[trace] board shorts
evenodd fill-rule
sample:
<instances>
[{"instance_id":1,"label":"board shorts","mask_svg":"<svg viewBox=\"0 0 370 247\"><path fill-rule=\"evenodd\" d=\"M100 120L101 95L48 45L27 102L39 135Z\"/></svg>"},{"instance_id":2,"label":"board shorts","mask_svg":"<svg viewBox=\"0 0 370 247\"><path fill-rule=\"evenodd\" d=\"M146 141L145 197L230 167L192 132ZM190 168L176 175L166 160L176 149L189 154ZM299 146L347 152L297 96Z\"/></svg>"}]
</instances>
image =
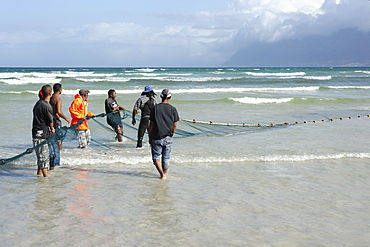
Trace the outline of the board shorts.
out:
<instances>
[{"instance_id":1,"label":"board shorts","mask_svg":"<svg viewBox=\"0 0 370 247\"><path fill-rule=\"evenodd\" d=\"M123 129L123 125L120 117L114 116L116 115L112 115L108 118L107 119L107 123L115 130L119 129L119 128Z\"/></svg>"},{"instance_id":2,"label":"board shorts","mask_svg":"<svg viewBox=\"0 0 370 247\"><path fill-rule=\"evenodd\" d=\"M119 129L122 129L123 131L123 125L121 124L115 123L111 123L113 124L109 124L117 133Z\"/></svg>"},{"instance_id":3,"label":"board shorts","mask_svg":"<svg viewBox=\"0 0 370 247\"><path fill-rule=\"evenodd\" d=\"M87 147L90 143L91 139L90 129L86 130L77 130L77 134L79 142L79 144L78 148L83 148Z\"/></svg>"},{"instance_id":4,"label":"board shorts","mask_svg":"<svg viewBox=\"0 0 370 247\"><path fill-rule=\"evenodd\" d=\"M35 151L37 159L37 164L39 169L49 169L50 160L50 156L48 144L47 142L39 146L38 145L47 139L40 139L34 138L33 141L33 146L37 148L35 148ZM37 145L39 147L36 147Z\"/></svg>"},{"instance_id":5,"label":"board shorts","mask_svg":"<svg viewBox=\"0 0 370 247\"><path fill-rule=\"evenodd\" d=\"M170 155L172 147L172 137L168 136L164 138L159 140L152 140L151 145L152 158L153 162L160 160L162 161L162 166L163 170L168 170L169 166Z\"/></svg>"}]
</instances>

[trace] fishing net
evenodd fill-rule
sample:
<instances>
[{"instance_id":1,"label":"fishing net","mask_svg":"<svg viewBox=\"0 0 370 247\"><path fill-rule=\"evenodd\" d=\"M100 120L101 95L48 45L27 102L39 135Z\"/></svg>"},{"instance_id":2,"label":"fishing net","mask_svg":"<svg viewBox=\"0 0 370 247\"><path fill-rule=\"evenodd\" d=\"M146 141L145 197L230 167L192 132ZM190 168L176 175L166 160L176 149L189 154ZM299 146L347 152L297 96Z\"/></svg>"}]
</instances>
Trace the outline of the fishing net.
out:
<instances>
[{"instance_id":1,"label":"fishing net","mask_svg":"<svg viewBox=\"0 0 370 247\"><path fill-rule=\"evenodd\" d=\"M90 145L94 146L98 146L105 149L110 149L115 148L116 138L116 133L112 127L107 123L107 119L110 119L116 122L121 122L124 128L124 132L123 136L126 142L137 142L138 124L134 126L132 124L132 112L125 110L120 112L120 119L115 115L111 113L106 114L104 113L87 118L90 127L92 139ZM204 122L192 120L181 119L178 123L176 132L173 138L182 138L196 136L219 136L232 135L249 132L255 129L277 127L277 125L257 125L235 124L225 124L208 122ZM53 147L57 147L56 143L59 141L63 141L63 147L71 148L75 148L78 146L77 127L84 121L83 120L72 126L66 126L56 129L55 134L37 146L28 148L19 154L9 158L0 158L0 165L8 164L34 152L38 147L48 142L50 152L53 152ZM135 117L138 123L141 117L139 113ZM145 135L146 140L149 138Z\"/></svg>"},{"instance_id":2,"label":"fishing net","mask_svg":"<svg viewBox=\"0 0 370 247\"><path fill-rule=\"evenodd\" d=\"M225 136L234 135L278 128L283 128L292 125L307 123L307 121L301 122L274 124L248 124L244 123L238 124L224 123L206 122L194 120L181 119L178 123L174 138L183 138L195 136ZM122 122L124 129L123 137L125 142L132 142L132 146L137 141L138 125L132 126L132 112L125 110L120 112L120 117L118 117L114 114L110 113L106 114L104 113L87 118L90 127L92 139L91 140L91 146L97 146L103 149L113 149L117 147L116 133L112 127L108 125L107 120L110 119L116 122ZM53 152L53 147L57 147L56 143L59 141L63 141L63 147L71 148L75 148L78 146L77 127L81 124L83 120L79 120L81 121L72 126L64 126L56 130L56 133L46 140L35 147L31 147L13 157L0 159L0 165L10 163L32 153L36 149L40 146L48 143L50 151ZM335 119L328 119L330 120L312 121L309 123L314 123L330 121L335 121ZM135 118L138 123L140 120L140 114L136 114ZM147 135L145 135L144 139L148 139ZM337 120L345 120L341 118Z\"/></svg>"}]
</instances>

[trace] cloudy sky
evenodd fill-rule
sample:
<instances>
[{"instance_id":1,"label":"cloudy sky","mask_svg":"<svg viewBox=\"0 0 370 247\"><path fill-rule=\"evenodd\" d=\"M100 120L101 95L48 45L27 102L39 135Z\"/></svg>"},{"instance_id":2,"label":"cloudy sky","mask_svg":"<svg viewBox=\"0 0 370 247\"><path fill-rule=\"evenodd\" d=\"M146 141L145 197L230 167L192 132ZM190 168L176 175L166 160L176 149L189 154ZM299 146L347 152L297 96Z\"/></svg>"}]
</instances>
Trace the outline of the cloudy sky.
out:
<instances>
[{"instance_id":1,"label":"cloudy sky","mask_svg":"<svg viewBox=\"0 0 370 247\"><path fill-rule=\"evenodd\" d=\"M370 0L364 0L185 0L162 0L158 1L140 0L131 1L123 0L50 0L2 0L0 11L0 66L47 66L51 67L62 66L144 67L217 66L225 62L239 49L257 42L275 42L285 39L303 38L310 35L329 35L342 28L355 28L364 32L370 32Z\"/></svg>"}]
</instances>

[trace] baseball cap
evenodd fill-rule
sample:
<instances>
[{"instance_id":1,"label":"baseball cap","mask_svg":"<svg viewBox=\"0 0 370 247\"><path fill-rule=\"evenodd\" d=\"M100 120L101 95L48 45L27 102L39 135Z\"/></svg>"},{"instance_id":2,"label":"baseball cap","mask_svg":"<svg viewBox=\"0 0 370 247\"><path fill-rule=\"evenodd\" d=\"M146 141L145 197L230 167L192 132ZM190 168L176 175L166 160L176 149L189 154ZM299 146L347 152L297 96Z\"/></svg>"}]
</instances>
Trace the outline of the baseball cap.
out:
<instances>
[{"instance_id":1,"label":"baseball cap","mask_svg":"<svg viewBox=\"0 0 370 247\"><path fill-rule=\"evenodd\" d=\"M161 94L160 97L164 99L166 99L170 97L171 97L171 93L169 89L163 89Z\"/></svg>"}]
</instances>

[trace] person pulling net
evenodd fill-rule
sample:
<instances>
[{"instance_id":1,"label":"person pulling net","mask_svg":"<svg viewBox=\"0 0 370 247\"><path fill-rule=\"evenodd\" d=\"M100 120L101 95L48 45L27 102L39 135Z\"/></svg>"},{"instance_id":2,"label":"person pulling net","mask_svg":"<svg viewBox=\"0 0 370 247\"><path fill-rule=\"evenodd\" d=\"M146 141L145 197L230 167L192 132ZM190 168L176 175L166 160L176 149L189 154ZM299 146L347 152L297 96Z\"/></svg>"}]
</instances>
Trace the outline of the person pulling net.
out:
<instances>
[{"instance_id":1,"label":"person pulling net","mask_svg":"<svg viewBox=\"0 0 370 247\"><path fill-rule=\"evenodd\" d=\"M93 116L87 116L86 119L82 119L70 126L64 126L55 130L55 134L51 136L44 141L33 147L27 148L25 151L13 156L14 157L0 159L0 165L4 165L12 162L32 153L35 149L44 144L47 143L62 141L67 145L73 148L77 146L73 146L77 139L79 130L78 128L85 120L89 122L92 133L92 142L97 146L107 149L117 148L117 145L113 145L115 141L116 132L112 127L107 124L108 118L113 121L117 121L117 117L122 123L122 125L125 129L125 133L123 136L124 141L127 140L135 143L137 140L136 136L139 129L132 125L132 111L126 110L121 110L110 113L103 113ZM289 126L293 126L299 124L306 124L311 123L315 124L319 123L330 122L337 120L354 119L353 117L344 118L316 121L317 120L299 122L272 124L247 124L243 123L239 124L207 122L203 121L182 119L178 122L178 128L173 138L186 138L196 136L220 136L235 135L247 133L264 130L270 130L278 128L285 128ZM140 114L137 114L133 117L138 121L142 118ZM112 134L110 139L110 133Z\"/></svg>"}]
</instances>

